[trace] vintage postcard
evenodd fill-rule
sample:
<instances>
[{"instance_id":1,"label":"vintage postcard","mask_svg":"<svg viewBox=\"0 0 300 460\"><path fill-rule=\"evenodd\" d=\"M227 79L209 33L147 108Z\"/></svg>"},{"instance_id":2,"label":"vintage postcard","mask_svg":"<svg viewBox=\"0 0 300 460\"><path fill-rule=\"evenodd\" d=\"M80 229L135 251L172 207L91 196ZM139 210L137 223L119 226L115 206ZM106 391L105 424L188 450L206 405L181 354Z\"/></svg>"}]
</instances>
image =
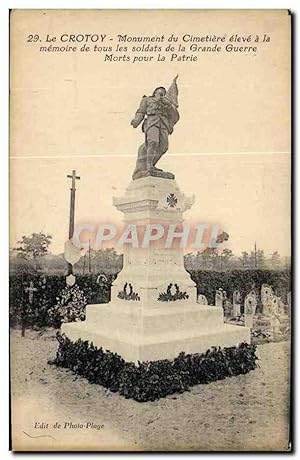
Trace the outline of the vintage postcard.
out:
<instances>
[{"instance_id":1,"label":"vintage postcard","mask_svg":"<svg viewBox=\"0 0 300 460\"><path fill-rule=\"evenodd\" d=\"M10 13L10 282L11 449L19 451L291 451L291 322L292 318L291 255L291 13L284 10L15 10Z\"/></svg>"}]
</instances>

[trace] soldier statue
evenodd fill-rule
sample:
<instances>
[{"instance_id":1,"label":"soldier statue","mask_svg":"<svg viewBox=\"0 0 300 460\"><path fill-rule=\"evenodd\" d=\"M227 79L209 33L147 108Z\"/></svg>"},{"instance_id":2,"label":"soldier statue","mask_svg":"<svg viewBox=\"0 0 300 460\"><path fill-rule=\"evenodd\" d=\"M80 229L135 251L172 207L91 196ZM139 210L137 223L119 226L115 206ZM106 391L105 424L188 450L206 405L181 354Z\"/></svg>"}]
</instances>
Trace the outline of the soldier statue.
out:
<instances>
[{"instance_id":1,"label":"soldier statue","mask_svg":"<svg viewBox=\"0 0 300 460\"><path fill-rule=\"evenodd\" d=\"M168 137L173 131L174 125L179 121L178 104L178 90L176 81L178 76L176 76L167 92L164 87L156 88L151 97L144 96L141 101L140 105L131 123L134 128L138 127L143 120L142 129L145 135L145 142L138 148L138 156L135 170L133 174L133 179L149 176L154 176L172 179L175 177L172 173L166 172L156 167L157 162L168 149Z\"/></svg>"}]
</instances>

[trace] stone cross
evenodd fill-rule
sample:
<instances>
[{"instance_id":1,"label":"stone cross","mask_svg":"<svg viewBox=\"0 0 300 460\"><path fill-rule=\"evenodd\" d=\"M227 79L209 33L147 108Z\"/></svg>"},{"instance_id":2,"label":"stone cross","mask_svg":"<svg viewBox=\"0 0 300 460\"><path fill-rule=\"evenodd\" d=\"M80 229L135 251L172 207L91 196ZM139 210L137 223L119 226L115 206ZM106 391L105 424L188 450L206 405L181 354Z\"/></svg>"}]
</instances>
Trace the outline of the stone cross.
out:
<instances>
[{"instance_id":1,"label":"stone cross","mask_svg":"<svg viewBox=\"0 0 300 460\"><path fill-rule=\"evenodd\" d=\"M67 175L67 179L68 178L72 179L72 183L70 191L71 191L70 196L70 206L69 227L69 240L71 240L73 236L74 232L75 212L75 197L76 189L75 184L76 186L76 180L80 180L80 176L76 176L76 170L73 170L71 175ZM73 274L73 267L69 262L68 265L68 275Z\"/></svg>"},{"instance_id":2,"label":"stone cross","mask_svg":"<svg viewBox=\"0 0 300 460\"><path fill-rule=\"evenodd\" d=\"M28 292L29 298L29 303L32 305L34 292L36 292L38 289L34 287L34 284L31 280L29 287L27 287L25 288L25 292ZM26 324L26 309L27 311L26 305L27 304L23 303L22 314L22 330L21 334L23 338L25 336Z\"/></svg>"},{"instance_id":3,"label":"stone cross","mask_svg":"<svg viewBox=\"0 0 300 460\"><path fill-rule=\"evenodd\" d=\"M25 291L28 292L29 296L29 303L32 304L33 300L34 291L35 293L38 289L34 287L34 284L31 280L30 285L30 286L25 288Z\"/></svg>"},{"instance_id":4,"label":"stone cross","mask_svg":"<svg viewBox=\"0 0 300 460\"><path fill-rule=\"evenodd\" d=\"M73 236L74 230L75 208L75 195L76 189L75 184L76 186L76 180L80 180L80 176L76 176L76 170L72 170L72 175L67 175L67 179L68 178L72 179L72 185L70 191L71 191L70 204L70 209L69 228L69 238L70 240Z\"/></svg>"}]
</instances>

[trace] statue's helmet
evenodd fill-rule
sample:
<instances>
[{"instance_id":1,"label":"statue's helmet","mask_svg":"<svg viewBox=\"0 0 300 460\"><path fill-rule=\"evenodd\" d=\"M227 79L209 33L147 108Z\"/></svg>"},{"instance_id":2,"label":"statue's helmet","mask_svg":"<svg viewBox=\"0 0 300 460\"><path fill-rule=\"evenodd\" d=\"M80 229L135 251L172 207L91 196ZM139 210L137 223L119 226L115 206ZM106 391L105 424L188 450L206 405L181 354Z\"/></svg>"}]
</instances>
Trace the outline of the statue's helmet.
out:
<instances>
[{"instance_id":1,"label":"statue's helmet","mask_svg":"<svg viewBox=\"0 0 300 460\"><path fill-rule=\"evenodd\" d=\"M153 92L152 96L154 96L159 92L161 96L165 96L167 91L166 90L164 87L157 87Z\"/></svg>"}]
</instances>

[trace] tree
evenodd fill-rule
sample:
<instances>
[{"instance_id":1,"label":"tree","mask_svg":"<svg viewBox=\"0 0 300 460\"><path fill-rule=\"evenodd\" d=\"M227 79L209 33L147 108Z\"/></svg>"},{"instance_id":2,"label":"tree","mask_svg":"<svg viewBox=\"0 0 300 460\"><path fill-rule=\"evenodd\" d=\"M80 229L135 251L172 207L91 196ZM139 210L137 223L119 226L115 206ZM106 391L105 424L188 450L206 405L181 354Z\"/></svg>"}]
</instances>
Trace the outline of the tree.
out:
<instances>
[{"instance_id":1,"label":"tree","mask_svg":"<svg viewBox=\"0 0 300 460\"><path fill-rule=\"evenodd\" d=\"M279 269L281 265L281 259L279 254L276 250L275 252L273 252L271 256L270 263L272 269Z\"/></svg>"},{"instance_id":2,"label":"tree","mask_svg":"<svg viewBox=\"0 0 300 460\"><path fill-rule=\"evenodd\" d=\"M37 233L34 233L29 236L22 236L22 240L18 241L19 247L15 248L18 256L23 258L27 260L33 260L48 254L48 249L52 239L52 235L47 235L41 232Z\"/></svg>"},{"instance_id":3,"label":"tree","mask_svg":"<svg viewBox=\"0 0 300 460\"><path fill-rule=\"evenodd\" d=\"M91 272L94 273L108 272L113 273L118 273L122 269L123 263L123 256L117 253L114 248L104 248L106 249L91 250L90 255L91 261ZM83 256L76 266L76 273L83 273L84 269L83 268L85 263L86 272L88 272L88 260L89 254L86 252L86 262Z\"/></svg>"},{"instance_id":4,"label":"tree","mask_svg":"<svg viewBox=\"0 0 300 460\"><path fill-rule=\"evenodd\" d=\"M199 250L195 256L193 253L189 253L184 256L185 269L189 270L227 270L232 268L232 262L233 254L232 250L225 248L220 255L215 248L207 248L201 252Z\"/></svg>"},{"instance_id":5,"label":"tree","mask_svg":"<svg viewBox=\"0 0 300 460\"><path fill-rule=\"evenodd\" d=\"M248 253L249 252L243 251L241 257L239 257L239 260L241 264L243 269L247 269L250 268L250 257Z\"/></svg>"},{"instance_id":6,"label":"tree","mask_svg":"<svg viewBox=\"0 0 300 460\"><path fill-rule=\"evenodd\" d=\"M256 259L256 266L255 268L261 269L265 268L265 259L264 250L259 249L257 250Z\"/></svg>"},{"instance_id":7,"label":"tree","mask_svg":"<svg viewBox=\"0 0 300 460\"><path fill-rule=\"evenodd\" d=\"M202 268L206 270L212 270L216 268L216 262L218 258L218 254L216 250L213 248L206 247L208 248L204 249L201 253L202 263Z\"/></svg>"},{"instance_id":8,"label":"tree","mask_svg":"<svg viewBox=\"0 0 300 460\"><path fill-rule=\"evenodd\" d=\"M225 248L219 256L220 262L220 269L222 270L226 270L230 269L230 264L231 260L229 260L233 257L233 253L232 250Z\"/></svg>"}]
</instances>

